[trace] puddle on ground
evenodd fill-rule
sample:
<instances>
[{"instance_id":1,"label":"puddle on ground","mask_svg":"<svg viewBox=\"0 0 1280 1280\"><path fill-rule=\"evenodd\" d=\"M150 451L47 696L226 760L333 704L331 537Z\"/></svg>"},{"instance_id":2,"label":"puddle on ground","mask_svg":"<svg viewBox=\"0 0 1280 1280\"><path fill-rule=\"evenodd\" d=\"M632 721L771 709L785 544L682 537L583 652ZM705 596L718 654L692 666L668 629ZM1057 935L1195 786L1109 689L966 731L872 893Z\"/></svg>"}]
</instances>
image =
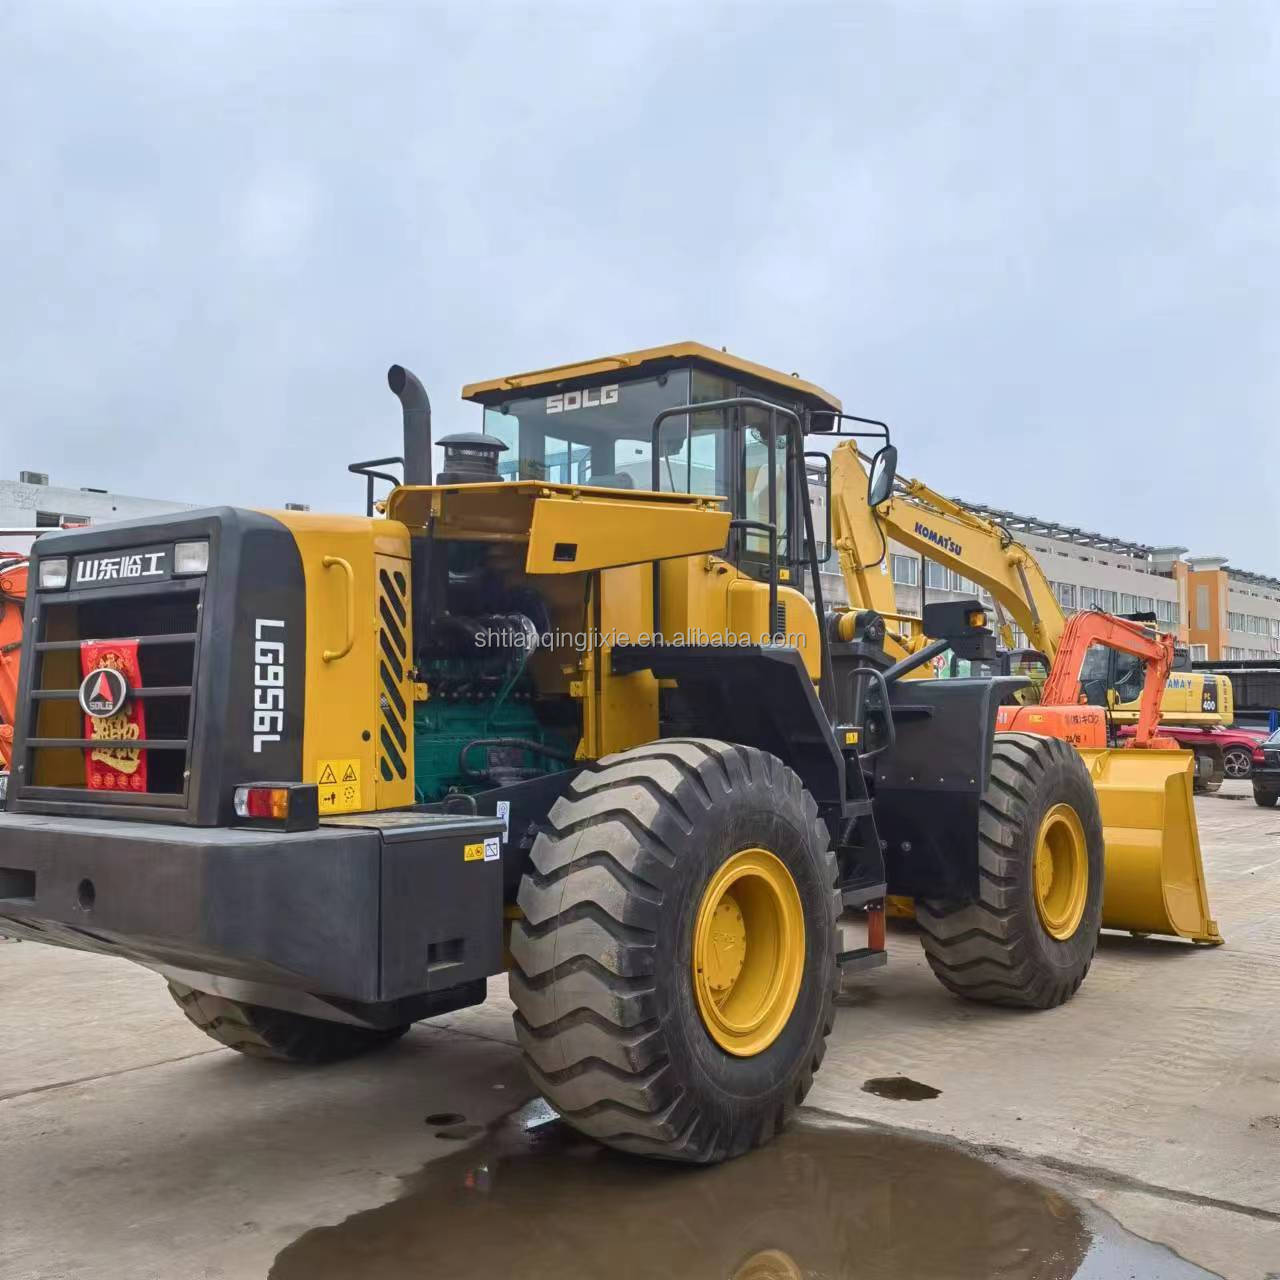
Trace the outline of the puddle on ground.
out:
<instances>
[{"instance_id":1,"label":"puddle on ground","mask_svg":"<svg viewBox=\"0 0 1280 1280\"><path fill-rule=\"evenodd\" d=\"M853 1126L807 1121L747 1157L705 1170L621 1156L579 1137L538 1101L497 1123L479 1142L434 1161L405 1181L402 1198L302 1236L278 1255L268 1280L489 1280L514 1276L524 1280L746 1280L1082 1280L1203 1280L1211 1275L1120 1228L1101 1214L1086 1214L1053 1189L1010 1174L949 1146Z\"/></svg>"},{"instance_id":2,"label":"puddle on ground","mask_svg":"<svg viewBox=\"0 0 1280 1280\"><path fill-rule=\"evenodd\" d=\"M941 1090L903 1076L870 1078L862 1085L862 1091L884 1098L897 1101L918 1101L929 1100L940 1096Z\"/></svg>"}]
</instances>

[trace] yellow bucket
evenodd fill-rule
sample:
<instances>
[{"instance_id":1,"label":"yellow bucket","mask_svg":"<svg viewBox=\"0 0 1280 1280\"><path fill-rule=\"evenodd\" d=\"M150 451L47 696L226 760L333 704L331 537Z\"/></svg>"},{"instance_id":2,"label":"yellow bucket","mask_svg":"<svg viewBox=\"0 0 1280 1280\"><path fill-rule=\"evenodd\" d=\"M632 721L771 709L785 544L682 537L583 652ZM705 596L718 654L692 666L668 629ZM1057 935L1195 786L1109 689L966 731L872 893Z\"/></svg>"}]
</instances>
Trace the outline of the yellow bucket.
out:
<instances>
[{"instance_id":1,"label":"yellow bucket","mask_svg":"<svg viewBox=\"0 0 1280 1280\"><path fill-rule=\"evenodd\" d=\"M1224 942L1210 914L1192 791L1194 761L1191 752L1132 749L1080 751L1097 791L1104 831L1105 863L1102 927L1140 933L1172 935L1215 946Z\"/></svg>"}]
</instances>

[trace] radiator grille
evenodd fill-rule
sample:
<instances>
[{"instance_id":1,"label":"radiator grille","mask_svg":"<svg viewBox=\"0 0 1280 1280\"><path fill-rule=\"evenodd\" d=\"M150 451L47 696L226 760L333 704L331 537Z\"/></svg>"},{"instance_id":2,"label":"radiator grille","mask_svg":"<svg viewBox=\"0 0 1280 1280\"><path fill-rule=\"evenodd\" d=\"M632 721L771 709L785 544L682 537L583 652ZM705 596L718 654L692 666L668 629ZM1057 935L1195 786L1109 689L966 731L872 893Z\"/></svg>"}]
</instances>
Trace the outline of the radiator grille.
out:
<instances>
[{"instance_id":1,"label":"radiator grille","mask_svg":"<svg viewBox=\"0 0 1280 1280\"><path fill-rule=\"evenodd\" d=\"M55 789L101 804L186 804L191 762L195 676L201 595L199 588L166 586L143 592L71 598L43 605L30 655L33 666L24 770L26 786ZM131 694L146 703L146 738L135 744L147 754L147 792L92 790L87 787L85 750L94 743L86 738L77 696L81 680L80 644L84 641L136 640L141 683Z\"/></svg>"}]
</instances>

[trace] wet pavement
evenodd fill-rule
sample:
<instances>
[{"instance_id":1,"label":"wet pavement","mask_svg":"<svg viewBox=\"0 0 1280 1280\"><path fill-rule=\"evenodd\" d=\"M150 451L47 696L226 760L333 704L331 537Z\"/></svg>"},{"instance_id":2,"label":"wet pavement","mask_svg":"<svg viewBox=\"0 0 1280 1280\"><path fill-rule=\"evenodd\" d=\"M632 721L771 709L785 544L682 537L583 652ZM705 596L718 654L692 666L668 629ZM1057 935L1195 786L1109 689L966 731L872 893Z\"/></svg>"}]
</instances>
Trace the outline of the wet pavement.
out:
<instances>
[{"instance_id":1,"label":"wet pavement","mask_svg":"<svg viewBox=\"0 0 1280 1280\"><path fill-rule=\"evenodd\" d=\"M643 1280L837 1280L1190 1280L1211 1274L1126 1231L1097 1211L1083 1209L1049 1186L1014 1175L945 1144L841 1124L800 1123L763 1150L713 1169L692 1169L620 1156L575 1135L538 1100L496 1122L481 1140L403 1179L403 1194L387 1204L305 1234L278 1254L268 1280L398 1280L520 1277L524 1280Z\"/></svg>"},{"instance_id":2,"label":"wet pavement","mask_svg":"<svg viewBox=\"0 0 1280 1280\"><path fill-rule=\"evenodd\" d=\"M266 1275L364 1280L547 1276L857 1276L858 1280L1072 1275L1120 1280L1199 1275L1174 1254L1233 1280L1280 1280L1280 813L1254 807L1246 784L1228 782L1218 797L1196 797L1212 905L1228 945L1205 951L1178 942L1105 935L1085 987L1067 1006L1039 1014L987 1008L954 999L937 984L910 929L889 929L890 966L846 981L829 1047L799 1128L772 1148L715 1171L646 1166L582 1145L555 1126L532 1141L498 1119L532 1095L517 1049L504 980L494 980L485 1004L417 1026L386 1052L315 1070L245 1060L211 1043L180 1016L156 975L118 960L20 942L0 946L0 1280L262 1280ZM835 1138L813 1124L842 1124Z\"/></svg>"}]
</instances>

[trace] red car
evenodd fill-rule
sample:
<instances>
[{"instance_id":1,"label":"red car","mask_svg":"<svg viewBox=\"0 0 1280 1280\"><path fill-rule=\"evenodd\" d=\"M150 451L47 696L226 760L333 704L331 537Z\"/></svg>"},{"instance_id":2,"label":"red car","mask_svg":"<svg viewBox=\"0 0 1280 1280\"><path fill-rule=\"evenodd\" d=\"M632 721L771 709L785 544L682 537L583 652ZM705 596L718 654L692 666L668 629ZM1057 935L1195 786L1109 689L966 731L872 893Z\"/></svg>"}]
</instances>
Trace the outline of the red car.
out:
<instances>
[{"instance_id":1,"label":"red car","mask_svg":"<svg viewBox=\"0 0 1280 1280\"><path fill-rule=\"evenodd\" d=\"M1183 748L1193 751L1197 757L1195 789L1210 792L1218 790L1224 778L1248 779L1252 772L1255 748L1269 735L1262 729L1184 726L1170 725L1162 722L1159 727L1159 734L1175 739ZM1120 737L1131 737L1134 731L1134 726L1123 726L1119 730Z\"/></svg>"}]
</instances>

